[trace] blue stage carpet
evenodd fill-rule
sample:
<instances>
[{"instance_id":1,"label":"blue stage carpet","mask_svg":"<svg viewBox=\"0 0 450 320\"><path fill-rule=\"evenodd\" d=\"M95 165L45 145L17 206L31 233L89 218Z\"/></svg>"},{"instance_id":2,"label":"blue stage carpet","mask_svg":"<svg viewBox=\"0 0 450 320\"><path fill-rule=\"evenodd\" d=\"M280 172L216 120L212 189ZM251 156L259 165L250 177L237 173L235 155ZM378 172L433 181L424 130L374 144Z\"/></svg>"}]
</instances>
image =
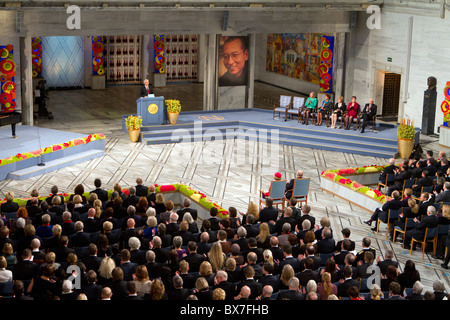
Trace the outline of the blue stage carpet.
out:
<instances>
[{"instance_id":1,"label":"blue stage carpet","mask_svg":"<svg viewBox=\"0 0 450 320\"><path fill-rule=\"evenodd\" d=\"M273 119L273 111L255 108L251 109L240 109L209 111L181 112L176 125L160 125L144 126L141 130L141 142L147 144L174 143L183 141L188 142L186 135L196 141L200 139L211 139L219 130L225 138L234 138L225 134L231 130L244 132L244 135L236 132L236 137L254 140L258 140L258 130L268 130L269 142L297 146L349 153L375 156L389 158L395 155L397 151L397 126L378 123L374 132L371 131L371 123L366 128L365 133L361 134L359 130L353 130L354 124L350 130L326 128L324 120L322 126L308 125L302 125L296 119L285 121L283 114L281 119L277 118ZM271 142L269 133L278 131L278 137ZM416 129L416 143L419 143L419 130ZM210 129L215 129L213 134ZM129 116L124 114L123 118Z\"/></svg>"}]
</instances>

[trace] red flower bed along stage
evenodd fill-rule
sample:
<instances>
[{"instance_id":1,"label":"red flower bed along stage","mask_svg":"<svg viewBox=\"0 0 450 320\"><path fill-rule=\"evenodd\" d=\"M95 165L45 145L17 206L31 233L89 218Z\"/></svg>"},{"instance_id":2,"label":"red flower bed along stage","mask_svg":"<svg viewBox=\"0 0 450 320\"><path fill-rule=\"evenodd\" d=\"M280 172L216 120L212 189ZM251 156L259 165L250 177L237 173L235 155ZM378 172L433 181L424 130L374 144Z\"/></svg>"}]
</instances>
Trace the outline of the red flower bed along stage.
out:
<instances>
[{"instance_id":1,"label":"red flower bed along stage","mask_svg":"<svg viewBox=\"0 0 450 320\"><path fill-rule=\"evenodd\" d=\"M93 141L105 139L104 135L100 133L96 134L90 135L86 137L74 139L68 142L57 144L47 147L32 151L23 153L19 153L13 156L6 158L0 160L0 166L35 157L39 157L42 154L46 154L82 144L87 144Z\"/></svg>"},{"instance_id":2,"label":"red flower bed along stage","mask_svg":"<svg viewBox=\"0 0 450 320\"><path fill-rule=\"evenodd\" d=\"M333 169L325 170L321 173L321 177L323 177L345 186L356 192L363 194L383 203L391 199L387 197L377 189L373 189L367 186L362 185L356 181L346 178L345 175L354 175L372 173L381 173L387 165L382 166L378 165L370 165L361 167L353 168Z\"/></svg>"}]
</instances>

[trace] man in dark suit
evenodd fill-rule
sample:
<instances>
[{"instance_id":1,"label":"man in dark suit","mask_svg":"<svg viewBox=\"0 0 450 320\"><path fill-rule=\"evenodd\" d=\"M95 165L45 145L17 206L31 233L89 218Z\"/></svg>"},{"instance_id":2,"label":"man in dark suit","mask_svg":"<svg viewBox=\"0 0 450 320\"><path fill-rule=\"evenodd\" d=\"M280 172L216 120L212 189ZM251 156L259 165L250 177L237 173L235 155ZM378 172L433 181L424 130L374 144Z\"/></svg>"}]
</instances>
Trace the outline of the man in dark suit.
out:
<instances>
[{"instance_id":1,"label":"man in dark suit","mask_svg":"<svg viewBox=\"0 0 450 320\"><path fill-rule=\"evenodd\" d=\"M408 166L406 165L401 165L399 168L394 171L395 172L394 177L395 177L395 181L393 185L388 188L387 195L391 195L394 190L402 190L405 179L406 180L411 178L411 174L408 170Z\"/></svg>"},{"instance_id":2,"label":"man in dark suit","mask_svg":"<svg viewBox=\"0 0 450 320\"><path fill-rule=\"evenodd\" d=\"M210 210L210 218L208 218L211 224L211 229L212 231L216 231L220 229L219 222L220 224L220 220L221 219L217 218L218 210L216 207L212 207Z\"/></svg>"},{"instance_id":3,"label":"man in dark suit","mask_svg":"<svg viewBox=\"0 0 450 320\"><path fill-rule=\"evenodd\" d=\"M49 252L50 251L54 252L56 256L55 261L58 262L66 262L67 258L70 253L75 253L74 249L68 247L69 241L69 240L67 236L61 236L60 241L58 246L54 248L50 248Z\"/></svg>"},{"instance_id":4,"label":"man in dark suit","mask_svg":"<svg viewBox=\"0 0 450 320\"><path fill-rule=\"evenodd\" d=\"M274 275L275 268L274 265L267 262L265 262L262 267L262 271L263 275L262 276L258 281L260 283L264 286L269 285L273 288L273 292L278 292L280 288L280 279L279 277Z\"/></svg>"},{"instance_id":5,"label":"man in dark suit","mask_svg":"<svg viewBox=\"0 0 450 320\"><path fill-rule=\"evenodd\" d=\"M148 191L147 200L150 207L154 207L156 202L156 198L155 187L154 185L150 185Z\"/></svg>"},{"instance_id":6,"label":"man in dark suit","mask_svg":"<svg viewBox=\"0 0 450 320\"><path fill-rule=\"evenodd\" d=\"M433 185L433 181L429 176L428 170L423 170L421 174L421 178L419 179L418 180L416 185L413 185L412 189L415 196L418 197L419 197L422 191L422 187L427 186L431 186Z\"/></svg>"},{"instance_id":7,"label":"man in dark suit","mask_svg":"<svg viewBox=\"0 0 450 320\"><path fill-rule=\"evenodd\" d=\"M266 207L260 210L259 215L259 220L261 223L264 222L268 223L271 221L276 221L278 217L278 209L275 207L273 207L273 199L267 196L266 201Z\"/></svg>"},{"instance_id":8,"label":"man in dark suit","mask_svg":"<svg viewBox=\"0 0 450 320\"><path fill-rule=\"evenodd\" d=\"M315 217L310 214L311 210L311 207L308 205L303 205L301 209L302 213L301 217L297 220L297 226L302 226L303 221L307 218L310 222L310 230L313 230L315 225ZM299 228L300 230L300 227Z\"/></svg>"},{"instance_id":9,"label":"man in dark suit","mask_svg":"<svg viewBox=\"0 0 450 320\"><path fill-rule=\"evenodd\" d=\"M257 240L254 238L249 238L248 241L248 249L244 251L243 251L242 255L244 259L245 262L248 262L247 257L247 255L251 252L255 253L257 257L257 263L261 263L264 260L263 255L263 249L258 247L257 244Z\"/></svg>"},{"instance_id":10,"label":"man in dark suit","mask_svg":"<svg viewBox=\"0 0 450 320\"><path fill-rule=\"evenodd\" d=\"M387 267L391 265L395 267L396 268L398 268L398 262L393 260L392 260L394 256L394 252L393 251L389 249L390 250L386 250L385 254L385 258L382 262L380 256L377 257L377 265L380 269L380 271L382 275L386 275L386 273Z\"/></svg>"},{"instance_id":11,"label":"man in dark suit","mask_svg":"<svg viewBox=\"0 0 450 320\"><path fill-rule=\"evenodd\" d=\"M292 208L288 207L284 208L283 217L277 220L275 226L275 230L278 236L282 234L282 228L284 223L289 223L291 226L291 232L293 232L297 223L295 219L291 217L292 215Z\"/></svg>"},{"instance_id":12,"label":"man in dark suit","mask_svg":"<svg viewBox=\"0 0 450 320\"><path fill-rule=\"evenodd\" d=\"M5 197L6 202L2 203L0 206L0 211L3 213L8 213L17 212L19 208L19 207L18 203L14 202L14 193L12 192L6 192Z\"/></svg>"},{"instance_id":13,"label":"man in dark suit","mask_svg":"<svg viewBox=\"0 0 450 320\"><path fill-rule=\"evenodd\" d=\"M434 202L434 198L427 192L423 192L420 196L419 209L418 216L421 216L426 215L428 206L432 205Z\"/></svg>"},{"instance_id":14,"label":"man in dark suit","mask_svg":"<svg viewBox=\"0 0 450 320\"><path fill-rule=\"evenodd\" d=\"M90 242L90 238L89 234L85 233L83 230L84 227L83 222L79 221L78 220L75 224L75 229L76 233L70 238L69 247L73 248L76 247L84 247L89 246Z\"/></svg>"},{"instance_id":15,"label":"man in dark suit","mask_svg":"<svg viewBox=\"0 0 450 320\"><path fill-rule=\"evenodd\" d=\"M96 284L97 278L96 272L92 270L91 270L87 272L86 276L87 284L83 285L81 288L81 293L83 293L87 296L88 300L100 300L101 296L102 286Z\"/></svg>"},{"instance_id":16,"label":"man in dark suit","mask_svg":"<svg viewBox=\"0 0 450 320\"><path fill-rule=\"evenodd\" d=\"M38 276L39 272L39 265L31 261L32 255L32 253L30 249L24 249L22 255L22 261L20 261L16 264L15 265L12 271L13 273L13 279L16 280L30 280Z\"/></svg>"},{"instance_id":17,"label":"man in dark suit","mask_svg":"<svg viewBox=\"0 0 450 320\"><path fill-rule=\"evenodd\" d=\"M376 255L376 251L374 248L370 247L371 245L371 239L368 237L364 237L362 240L362 250L357 253L356 256L356 262L363 261L364 261L364 256L366 251L369 251L373 253L373 256L375 259Z\"/></svg>"},{"instance_id":18,"label":"man in dark suit","mask_svg":"<svg viewBox=\"0 0 450 320\"><path fill-rule=\"evenodd\" d=\"M138 235L138 231L135 226L135 222L133 218L128 218L126 221L126 225L127 225L126 229L122 232L121 232L119 241L121 245L123 245L124 248L129 248L128 241L131 237L137 237Z\"/></svg>"},{"instance_id":19,"label":"man in dark suit","mask_svg":"<svg viewBox=\"0 0 450 320\"><path fill-rule=\"evenodd\" d=\"M338 296L341 297L347 297L349 296L347 292L348 288L352 286L354 286L359 287L360 283L359 284L359 280L355 279L352 277L353 273L352 271L353 271L351 266L348 265L344 267L343 273L344 277L344 281L338 284Z\"/></svg>"},{"instance_id":20,"label":"man in dark suit","mask_svg":"<svg viewBox=\"0 0 450 320\"><path fill-rule=\"evenodd\" d=\"M136 237L131 237L128 242L129 244L130 257L130 261L137 264L138 265L144 265L146 262L146 251L140 249L141 244L140 240Z\"/></svg>"},{"instance_id":21,"label":"man in dark suit","mask_svg":"<svg viewBox=\"0 0 450 320\"><path fill-rule=\"evenodd\" d=\"M384 169L380 174L379 178L379 182L384 184L386 181L387 174L392 175L394 174L394 170L398 168L397 167L395 164L395 160L394 158L390 158L388 162L388 166L384 168Z\"/></svg>"},{"instance_id":22,"label":"man in dark suit","mask_svg":"<svg viewBox=\"0 0 450 320\"><path fill-rule=\"evenodd\" d=\"M94 187L95 185L96 189L90 192L92 193L96 193L99 199L100 199L105 205L108 200L108 193L106 189L101 188L102 181L98 178L97 177L94 181Z\"/></svg>"},{"instance_id":23,"label":"man in dark suit","mask_svg":"<svg viewBox=\"0 0 450 320\"><path fill-rule=\"evenodd\" d=\"M178 214L174 212L171 212L169 218L169 222L166 226L166 234L170 234L170 235L174 236L174 234L178 232L180 228L180 224L178 222Z\"/></svg>"},{"instance_id":24,"label":"man in dark suit","mask_svg":"<svg viewBox=\"0 0 450 320\"><path fill-rule=\"evenodd\" d=\"M197 243L197 252L200 254L207 254L209 251L212 245L213 244L209 242L209 236L208 232L202 232L200 236L200 242Z\"/></svg>"},{"instance_id":25,"label":"man in dark suit","mask_svg":"<svg viewBox=\"0 0 450 320\"><path fill-rule=\"evenodd\" d=\"M396 190L392 192L392 200L385 202L381 208L376 208L369 220L363 222L370 226L373 221L375 221L376 222L381 212L384 216L385 216L387 221L387 214L390 209L395 210L401 209L402 205L401 196L399 191L397 190ZM373 231L377 230L375 226L372 230Z\"/></svg>"},{"instance_id":26,"label":"man in dark suit","mask_svg":"<svg viewBox=\"0 0 450 320\"><path fill-rule=\"evenodd\" d=\"M434 191L435 199L435 201L436 203L441 202L450 202L450 182L446 181L444 184L444 187L442 192L438 194L436 193L438 192Z\"/></svg>"},{"instance_id":27,"label":"man in dark suit","mask_svg":"<svg viewBox=\"0 0 450 320\"><path fill-rule=\"evenodd\" d=\"M51 206L52 204L52 199L57 196L60 197L62 205L64 202L64 196L60 195L58 195L58 191L59 191L57 186L55 184L51 189L51 195L44 200L49 204L47 205Z\"/></svg>"},{"instance_id":28,"label":"man in dark suit","mask_svg":"<svg viewBox=\"0 0 450 320\"><path fill-rule=\"evenodd\" d=\"M415 222L415 226L412 230L407 230L405 234L404 245L405 249L410 249L411 238L421 241L423 241L425 234L426 228L433 228L438 226L438 218L436 215L436 210L434 206L429 206L427 209L427 215L423 217L421 221L417 217L412 220ZM414 249L416 242L413 248Z\"/></svg>"},{"instance_id":29,"label":"man in dark suit","mask_svg":"<svg viewBox=\"0 0 450 320\"><path fill-rule=\"evenodd\" d=\"M302 287L306 287L307 284L309 280L313 280L317 283L319 283L320 279L318 271L315 271L311 269L314 268L314 261L312 258L308 257L305 261L305 266L304 270L298 273L297 276L299 280Z\"/></svg>"},{"instance_id":30,"label":"man in dark suit","mask_svg":"<svg viewBox=\"0 0 450 320\"><path fill-rule=\"evenodd\" d=\"M350 242L350 249L349 247L348 251L354 251L355 249L355 241L351 240L350 238L351 232L349 228L345 228L341 230L341 233L343 237L343 240L338 241L336 244L335 251L339 251L342 250L341 247L342 242L346 239L348 239Z\"/></svg>"},{"instance_id":31,"label":"man in dark suit","mask_svg":"<svg viewBox=\"0 0 450 320\"><path fill-rule=\"evenodd\" d=\"M97 254L97 248L96 244L92 243L88 245L88 256L82 259L82 261L86 267L86 271L92 270L96 272L98 272L102 259L103 258L98 257Z\"/></svg>"},{"instance_id":32,"label":"man in dark suit","mask_svg":"<svg viewBox=\"0 0 450 320\"><path fill-rule=\"evenodd\" d=\"M235 293L239 294L240 291L243 286L247 286L251 289L251 293L249 297L250 301L255 299L262 294L262 284L255 281L254 277L255 273L255 272L252 266L247 266L243 269L245 277L245 281L241 282L236 286L236 290Z\"/></svg>"},{"instance_id":33,"label":"man in dark suit","mask_svg":"<svg viewBox=\"0 0 450 320\"><path fill-rule=\"evenodd\" d=\"M140 197L136 196L136 191L135 187L130 187L129 190L129 196L124 199L122 203L122 207L128 208L130 205L135 206L138 202Z\"/></svg>"},{"instance_id":34,"label":"man in dark suit","mask_svg":"<svg viewBox=\"0 0 450 320\"><path fill-rule=\"evenodd\" d=\"M179 275L175 275L172 280L173 284L173 288L167 290L168 301L169 300L186 300L190 293L190 290L186 288L183 288L183 279Z\"/></svg>"},{"instance_id":35,"label":"man in dark suit","mask_svg":"<svg viewBox=\"0 0 450 320\"><path fill-rule=\"evenodd\" d=\"M271 247L269 249L272 253L272 254L274 261L281 261L284 259L284 255L282 250L279 246L279 241L277 237L276 236L272 236L270 239L270 243Z\"/></svg>"},{"instance_id":36,"label":"man in dark suit","mask_svg":"<svg viewBox=\"0 0 450 320\"><path fill-rule=\"evenodd\" d=\"M246 224L243 226L246 230L247 234L247 238L256 237L259 233L259 222L258 224L255 220L255 217L252 215L250 214L246 216Z\"/></svg>"},{"instance_id":37,"label":"man in dark suit","mask_svg":"<svg viewBox=\"0 0 450 320\"><path fill-rule=\"evenodd\" d=\"M136 184L138 184L135 186L136 192L136 196L141 197L147 197L148 193L148 189L149 190L147 186L143 185L143 181L142 178L138 177L136 180Z\"/></svg>"},{"instance_id":38,"label":"man in dark suit","mask_svg":"<svg viewBox=\"0 0 450 320\"><path fill-rule=\"evenodd\" d=\"M160 277L160 272L162 267L161 263L155 261L156 257L156 256L153 250L148 250L146 253L146 264L145 264L150 279L154 279Z\"/></svg>"},{"instance_id":39,"label":"man in dark suit","mask_svg":"<svg viewBox=\"0 0 450 320\"><path fill-rule=\"evenodd\" d=\"M394 281L390 283L389 288L389 295L388 300L405 300L405 298L401 296L401 286L398 282Z\"/></svg>"},{"instance_id":40,"label":"man in dark suit","mask_svg":"<svg viewBox=\"0 0 450 320\"><path fill-rule=\"evenodd\" d=\"M373 121L373 120L377 113L377 105L375 104L373 99L369 99L369 103L365 104L364 108L362 110L362 120L363 120L361 132L363 134L368 121Z\"/></svg>"},{"instance_id":41,"label":"man in dark suit","mask_svg":"<svg viewBox=\"0 0 450 320\"><path fill-rule=\"evenodd\" d=\"M32 218L33 223L35 222L38 215L42 214L42 210L39 205L39 201L37 197L33 197L31 200L31 206L27 207L28 216L31 220Z\"/></svg>"},{"instance_id":42,"label":"man in dark suit","mask_svg":"<svg viewBox=\"0 0 450 320\"><path fill-rule=\"evenodd\" d=\"M197 253L197 243L193 241L189 241L187 246L188 252L188 254L184 257L181 259L186 261L190 264L189 265L190 272L198 272L201 263L206 260L206 257L202 254Z\"/></svg>"},{"instance_id":43,"label":"man in dark suit","mask_svg":"<svg viewBox=\"0 0 450 320\"><path fill-rule=\"evenodd\" d=\"M72 216L70 212L66 211L65 211L62 216L63 222L61 228L62 229L61 234L64 235L70 235L75 233L75 224L72 222L71 217Z\"/></svg>"},{"instance_id":44,"label":"man in dark suit","mask_svg":"<svg viewBox=\"0 0 450 320\"><path fill-rule=\"evenodd\" d=\"M190 208L191 204L191 200L189 198L185 198L183 201L183 208L177 211L178 216L178 222L181 222L183 219L184 214L187 212L189 212L194 220L195 220L196 222L198 213L197 214L197 209Z\"/></svg>"},{"instance_id":45,"label":"man in dark suit","mask_svg":"<svg viewBox=\"0 0 450 320\"><path fill-rule=\"evenodd\" d=\"M149 243L149 249L153 251L155 254L155 261L163 264L167 262L168 260L168 252L162 249L161 247L162 241L161 243L161 238L158 236L154 236L150 242Z\"/></svg>"},{"instance_id":46,"label":"man in dark suit","mask_svg":"<svg viewBox=\"0 0 450 320\"><path fill-rule=\"evenodd\" d=\"M431 157L432 158L428 158L426 161L427 166L423 169L428 171L430 176L435 176L435 175L437 171L437 165L438 165L436 160L435 159Z\"/></svg>"},{"instance_id":47,"label":"man in dark suit","mask_svg":"<svg viewBox=\"0 0 450 320\"><path fill-rule=\"evenodd\" d=\"M124 275L123 278L124 281L130 281L134 280L132 275L136 272L137 264L130 261L131 256L130 251L126 249L122 249L120 253L120 264L119 266L122 270Z\"/></svg>"},{"instance_id":48,"label":"man in dark suit","mask_svg":"<svg viewBox=\"0 0 450 320\"><path fill-rule=\"evenodd\" d=\"M126 298L127 301L136 301L143 300L143 298L142 296L138 296L136 287L136 283L134 281L131 281L127 282L127 287L128 295Z\"/></svg>"},{"instance_id":49,"label":"man in dark suit","mask_svg":"<svg viewBox=\"0 0 450 320\"><path fill-rule=\"evenodd\" d=\"M290 199L292 196L293 189L294 187L294 183L296 179L300 179L303 178L303 172L302 170L298 170L296 173L296 178L291 179L286 185L285 190L286 190L285 195L287 200L291 200Z\"/></svg>"},{"instance_id":50,"label":"man in dark suit","mask_svg":"<svg viewBox=\"0 0 450 320\"><path fill-rule=\"evenodd\" d=\"M332 237L331 229L329 228L323 228L322 233L322 238L321 240L317 242L317 252L320 254L324 254L333 253L335 248L335 241Z\"/></svg>"},{"instance_id":51,"label":"man in dark suit","mask_svg":"<svg viewBox=\"0 0 450 320\"><path fill-rule=\"evenodd\" d=\"M144 82L143 86L140 87L140 91L139 96L142 97L147 97L149 94L153 94L152 85L150 84L148 79L145 79Z\"/></svg>"},{"instance_id":52,"label":"man in dark suit","mask_svg":"<svg viewBox=\"0 0 450 320\"><path fill-rule=\"evenodd\" d=\"M99 221L94 218L95 216L95 209L93 208L91 208L88 210L87 217L84 221L82 221L84 225L84 231L89 233L94 232L100 231L102 229L102 225Z\"/></svg>"},{"instance_id":53,"label":"man in dark suit","mask_svg":"<svg viewBox=\"0 0 450 320\"><path fill-rule=\"evenodd\" d=\"M213 289L220 288L224 290L226 295L225 296L225 300L229 300L227 301L233 300L233 299L235 295L235 287L234 283L229 282L228 279L228 275L225 271L221 270L218 270L214 278L214 283Z\"/></svg>"},{"instance_id":54,"label":"man in dark suit","mask_svg":"<svg viewBox=\"0 0 450 320\"><path fill-rule=\"evenodd\" d=\"M300 283L299 279L296 277L292 277L289 281L288 290L284 290L279 292L277 300L305 300L305 296L298 291L300 291L299 287Z\"/></svg>"},{"instance_id":55,"label":"man in dark suit","mask_svg":"<svg viewBox=\"0 0 450 320\"><path fill-rule=\"evenodd\" d=\"M291 265L296 273L300 271L300 262L297 257L293 257L292 254L292 247L289 245L287 245L282 248L284 256L284 260L279 262L279 267L278 274L281 274L284 265L289 264Z\"/></svg>"},{"instance_id":56,"label":"man in dark suit","mask_svg":"<svg viewBox=\"0 0 450 320\"><path fill-rule=\"evenodd\" d=\"M345 258L347 254L351 251L350 248L351 244L349 239L344 239L341 243L341 249L339 253L337 254L335 254L334 259L337 265L341 265L341 266L345 264Z\"/></svg>"}]
</instances>

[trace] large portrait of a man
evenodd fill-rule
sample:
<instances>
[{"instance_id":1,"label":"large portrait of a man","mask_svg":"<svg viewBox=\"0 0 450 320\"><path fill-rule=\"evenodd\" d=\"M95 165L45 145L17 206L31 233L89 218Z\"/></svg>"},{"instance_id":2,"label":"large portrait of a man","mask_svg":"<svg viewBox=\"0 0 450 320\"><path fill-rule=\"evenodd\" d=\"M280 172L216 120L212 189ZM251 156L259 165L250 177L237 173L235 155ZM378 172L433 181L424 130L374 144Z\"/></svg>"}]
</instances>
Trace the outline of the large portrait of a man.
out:
<instances>
[{"instance_id":1,"label":"large portrait of a man","mask_svg":"<svg viewBox=\"0 0 450 320\"><path fill-rule=\"evenodd\" d=\"M219 61L218 84L220 86L234 86L247 85L248 71L248 60L249 56L248 41L248 36L220 36L219 43Z\"/></svg>"}]
</instances>

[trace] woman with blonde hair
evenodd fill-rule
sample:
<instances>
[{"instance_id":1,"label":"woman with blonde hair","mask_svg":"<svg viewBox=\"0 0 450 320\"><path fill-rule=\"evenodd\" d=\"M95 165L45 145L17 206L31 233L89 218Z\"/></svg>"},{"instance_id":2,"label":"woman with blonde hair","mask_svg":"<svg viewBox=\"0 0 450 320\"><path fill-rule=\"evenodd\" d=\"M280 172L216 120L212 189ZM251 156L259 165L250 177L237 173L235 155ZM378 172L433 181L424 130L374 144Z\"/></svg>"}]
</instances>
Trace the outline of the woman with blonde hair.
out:
<instances>
[{"instance_id":1,"label":"woman with blonde hair","mask_svg":"<svg viewBox=\"0 0 450 320\"><path fill-rule=\"evenodd\" d=\"M156 197L155 204L154 209L155 207L156 214L157 216L164 212L166 212L166 208L165 204L164 195L161 193L157 193L155 197Z\"/></svg>"},{"instance_id":2,"label":"woman with blonde hair","mask_svg":"<svg viewBox=\"0 0 450 320\"><path fill-rule=\"evenodd\" d=\"M269 249L265 249L263 252L263 259L264 259L263 263L267 262L271 264L272 265L274 265L273 256L273 254L271 250Z\"/></svg>"},{"instance_id":3,"label":"woman with blonde hair","mask_svg":"<svg viewBox=\"0 0 450 320\"><path fill-rule=\"evenodd\" d=\"M7 267L10 268L14 266L18 261L15 252L14 254L14 249L11 243L7 242L6 241L2 249L2 256L4 256L7 262Z\"/></svg>"},{"instance_id":4,"label":"woman with blonde hair","mask_svg":"<svg viewBox=\"0 0 450 320\"><path fill-rule=\"evenodd\" d=\"M257 247L260 248L264 249L268 249L271 247L270 242L270 232L268 224L265 222L264 222L260 224L259 229L259 233L256 237L257 243Z\"/></svg>"},{"instance_id":5,"label":"woman with blonde hair","mask_svg":"<svg viewBox=\"0 0 450 320\"><path fill-rule=\"evenodd\" d=\"M204 261L200 264L199 271L199 277L204 277L207 281L210 286L213 286L214 284L214 278L213 269L211 263L208 261Z\"/></svg>"},{"instance_id":6,"label":"woman with blonde hair","mask_svg":"<svg viewBox=\"0 0 450 320\"><path fill-rule=\"evenodd\" d=\"M395 227L399 227L402 230L404 230L406 222L406 219L412 219L419 216L419 207L415 199L411 197L407 199L408 207L404 207L402 212L400 213L399 218L399 219L394 221L393 223L394 227L391 228L390 233L390 237L395 243L395 239L393 239L393 236Z\"/></svg>"},{"instance_id":7,"label":"woman with blonde hair","mask_svg":"<svg viewBox=\"0 0 450 320\"><path fill-rule=\"evenodd\" d=\"M98 284L102 285L103 286L109 286L112 282L113 281L112 272L116 266L115 261L111 258L106 256L101 260L99 269L98 270Z\"/></svg>"},{"instance_id":8,"label":"woman with blonde hair","mask_svg":"<svg viewBox=\"0 0 450 320\"><path fill-rule=\"evenodd\" d=\"M136 291L138 296L143 296L148 293L150 293L151 285L152 287L152 282L150 281L147 269L145 265L141 265L137 266L135 275L133 280L136 286Z\"/></svg>"},{"instance_id":9,"label":"woman with blonde hair","mask_svg":"<svg viewBox=\"0 0 450 320\"><path fill-rule=\"evenodd\" d=\"M216 272L223 269L226 256L223 252L220 242L217 241L213 243L211 248L209 252L208 253L208 259L211 265L213 271Z\"/></svg>"},{"instance_id":10,"label":"woman with blonde hair","mask_svg":"<svg viewBox=\"0 0 450 320\"><path fill-rule=\"evenodd\" d=\"M259 220L259 208L256 202L250 201L248 205L247 211L244 216L243 214L242 224L245 225L246 223L246 216L250 214L254 216L256 222L257 221Z\"/></svg>"},{"instance_id":11,"label":"woman with blonde hair","mask_svg":"<svg viewBox=\"0 0 450 320\"><path fill-rule=\"evenodd\" d=\"M344 101L344 97L343 96L339 96L337 101L338 101L335 105L333 111L331 115L331 128L336 128L337 119L340 117L344 116L343 115L346 111L346 105ZM341 126L340 124L339 128L342 128L342 117L341 119Z\"/></svg>"},{"instance_id":12,"label":"woman with blonde hair","mask_svg":"<svg viewBox=\"0 0 450 320\"><path fill-rule=\"evenodd\" d=\"M213 294L211 289L210 291L210 286L208 282L205 278L200 276L196 281L195 284L194 295L197 296L198 300L212 300L213 298Z\"/></svg>"},{"instance_id":13,"label":"woman with blonde hair","mask_svg":"<svg viewBox=\"0 0 450 320\"><path fill-rule=\"evenodd\" d=\"M103 208L102 201L100 199L96 199L95 201L94 199L93 206L95 210L95 214L94 217L97 221L98 220L100 219L103 212Z\"/></svg>"},{"instance_id":14,"label":"woman with blonde hair","mask_svg":"<svg viewBox=\"0 0 450 320\"><path fill-rule=\"evenodd\" d=\"M296 275L295 274L293 267L289 264L287 264L283 266L282 271L280 277L280 290L285 289L289 289L289 280Z\"/></svg>"},{"instance_id":15,"label":"woman with blonde hair","mask_svg":"<svg viewBox=\"0 0 450 320\"><path fill-rule=\"evenodd\" d=\"M337 287L331 281L331 274L328 272L324 272L322 275L321 281L318 285L317 289L317 293L320 294L320 300L328 300L328 297L332 294L337 295Z\"/></svg>"},{"instance_id":16,"label":"woman with blonde hair","mask_svg":"<svg viewBox=\"0 0 450 320\"><path fill-rule=\"evenodd\" d=\"M2 217L4 217L3 213L7 213L16 212L19 208L19 207L18 203L14 202L14 192L10 191L9 191L5 193L5 198L6 202L2 203L0 206L0 212L2 213Z\"/></svg>"},{"instance_id":17,"label":"woman with blonde hair","mask_svg":"<svg viewBox=\"0 0 450 320\"><path fill-rule=\"evenodd\" d=\"M151 287L149 293L144 295L144 299L147 300L168 300L167 295L165 291L165 287L163 283L160 279L156 279L152 281Z\"/></svg>"},{"instance_id":18,"label":"woman with blonde hair","mask_svg":"<svg viewBox=\"0 0 450 320\"><path fill-rule=\"evenodd\" d=\"M382 293L381 289L377 284L373 284L371 289L370 290L370 300L381 300Z\"/></svg>"}]
</instances>

